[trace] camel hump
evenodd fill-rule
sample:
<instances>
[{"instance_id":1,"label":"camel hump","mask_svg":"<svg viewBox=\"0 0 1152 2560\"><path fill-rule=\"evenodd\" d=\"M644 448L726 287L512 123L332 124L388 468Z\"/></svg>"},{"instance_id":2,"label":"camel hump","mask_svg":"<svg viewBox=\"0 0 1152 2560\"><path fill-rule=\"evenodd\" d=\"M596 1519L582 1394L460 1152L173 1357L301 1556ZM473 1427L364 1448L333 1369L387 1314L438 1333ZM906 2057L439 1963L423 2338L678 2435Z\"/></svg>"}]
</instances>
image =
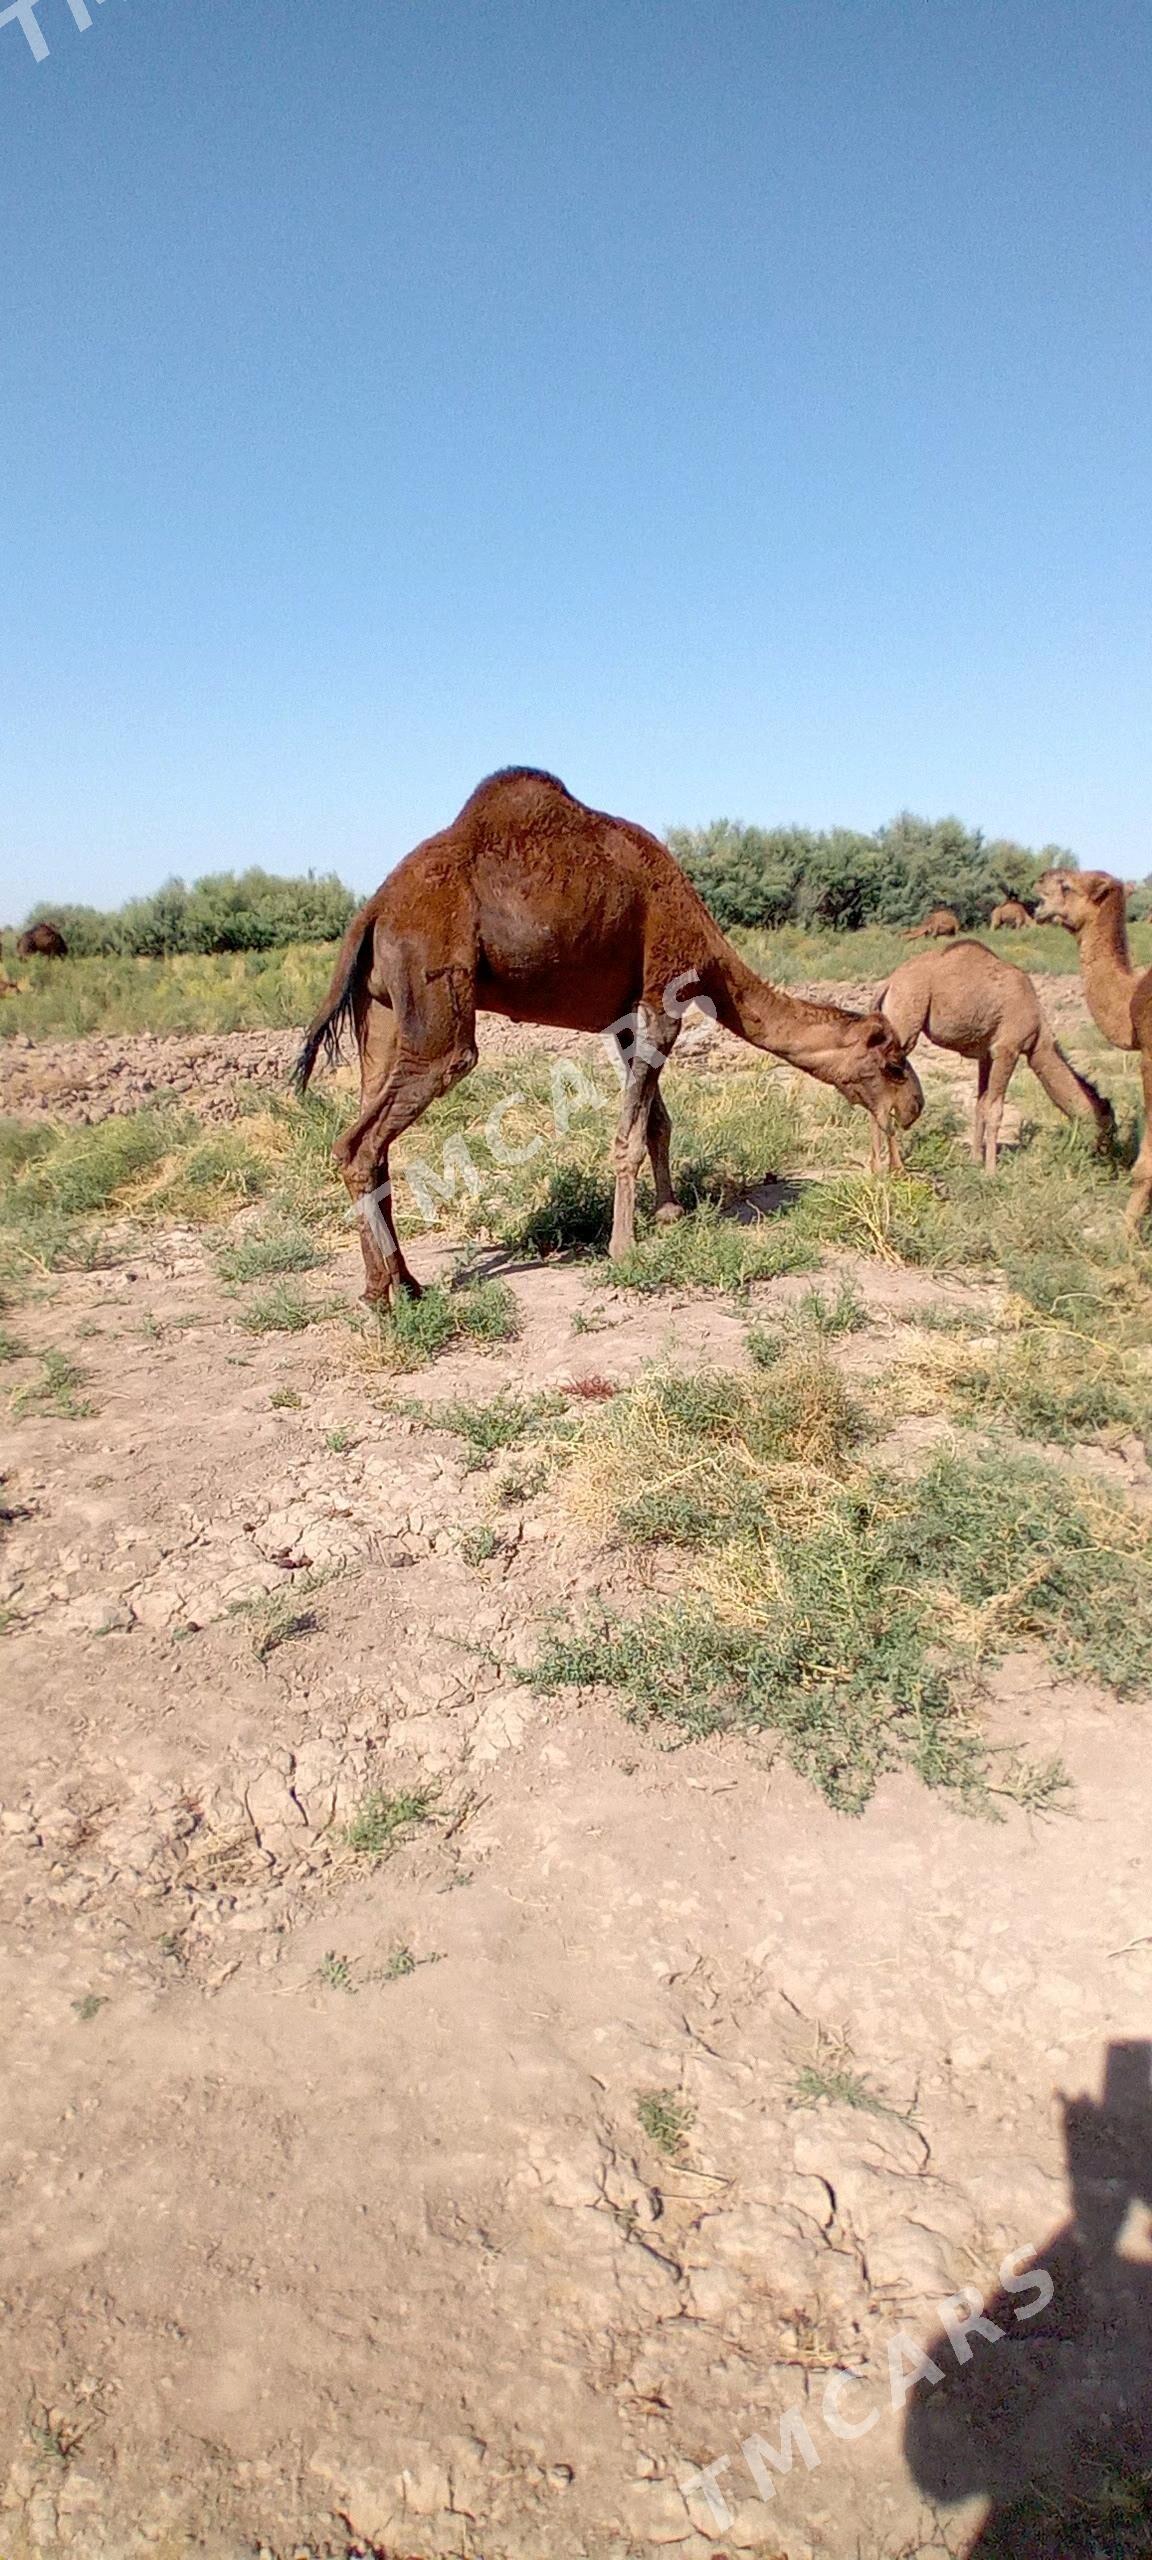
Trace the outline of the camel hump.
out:
<instances>
[{"instance_id":1,"label":"camel hump","mask_svg":"<svg viewBox=\"0 0 1152 2560\"><path fill-rule=\"evenodd\" d=\"M519 792L523 786L529 786L534 792L560 796L569 805L580 805L559 777L544 769L510 766L495 771L483 779L471 794L460 812L460 818L488 808L493 800L509 791Z\"/></svg>"}]
</instances>

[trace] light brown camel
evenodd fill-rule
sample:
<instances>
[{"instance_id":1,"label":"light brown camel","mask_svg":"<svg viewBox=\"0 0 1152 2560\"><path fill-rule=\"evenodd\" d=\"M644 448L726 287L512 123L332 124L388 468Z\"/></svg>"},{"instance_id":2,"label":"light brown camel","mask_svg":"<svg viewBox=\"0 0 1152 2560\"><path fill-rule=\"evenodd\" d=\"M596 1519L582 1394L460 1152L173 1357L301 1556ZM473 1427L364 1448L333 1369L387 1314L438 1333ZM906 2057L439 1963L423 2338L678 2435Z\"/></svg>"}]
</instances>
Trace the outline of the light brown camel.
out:
<instances>
[{"instance_id":1,"label":"light brown camel","mask_svg":"<svg viewBox=\"0 0 1152 2560\"><path fill-rule=\"evenodd\" d=\"M978 1076L972 1152L987 1173L995 1173L1004 1100L1016 1064L1023 1055L1051 1100L1070 1118L1090 1119L1095 1123L1097 1152L1108 1152L1115 1137L1113 1106L1070 1064L1045 1022L1029 975L976 941L964 938L945 949L911 958L894 972L878 1002L909 1053L920 1036L977 1062ZM894 1135L874 1126L872 1159L875 1169L881 1164L886 1133L890 1170L900 1169L900 1158Z\"/></svg>"},{"instance_id":2,"label":"light brown camel","mask_svg":"<svg viewBox=\"0 0 1152 2560\"><path fill-rule=\"evenodd\" d=\"M1033 921L1028 909L1019 899L1009 897L994 908L990 920L990 928L996 930L1014 930L1026 927Z\"/></svg>"},{"instance_id":3,"label":"light brown camel","mask_svg":"<svg viewBox=\"0 0 1152 2560\"><path fill-rule=\"evenodd\" d=\"M42 920L20 934L16 947L16 954L19 959L26 959L37 955L58 958L67 957L67 944L58 927L50 921Z\"/></svg>"},{"instance_id":4,"label":"light brown camel","mask_svg":"<svg viewBox=\"0 0 1152 2560\"><path fill-rule=\"evenodd\" d=\"M346 932L327 997L307 1031L295 1074L303 1091L322 1044L335 1056L342 1026L354 1023L361 1063L361 1113L333 1152L359 1214L369 1302L387 1301L394 1287L419 1295L383 1205L389 1201L388 1152L399 1135L476 1064L475 1012L614 1036L624 1075L622 1107L614 1144L615 1195L611 1250L618 1257L633 1240L636 1180L646 1145L653 1166L658 1220L679 1217L669 1166L670 1121L658 1084L689 1004L699 997L729 1029L835 1087L882 1122L910 1126L923 1107L919 1084L886 1020L792 999L757 977L728 942L666 848L639 826L592 811L547 773L513 767L482 782L450 827L416 847L354 918Z\"/></svg>"},{"instance_id":5,"label":"light brown camel","mask_svg":"<svg viewBox=\"0 0 1152 2560\"><path fill-rule=\"evenodd\" d=\"M1133 967L1128 939L1124 883L1107 873L1052 870L1038 881L1037 921L1059 923L1076 936L1085 994L1096 1025L1115 1047L1140 1053L1146 1128L1134 1168L1128 1215L1129 1226L1135 1231L1152 1207L1152 967L1141 972Z\"/></svg>"},{"instance_id":6,"label":"light brown camel","mask_svg":"<svg viewBox=\"0 0 1152 2560\"><path fill-rule=\"evenodd\" d=\"M926 918L917 927L906 930L904 938L941 939L957 935L960 930L959 919L953 911L943 906L937 906L931 910Z\"/></svg>"}]
</instances>

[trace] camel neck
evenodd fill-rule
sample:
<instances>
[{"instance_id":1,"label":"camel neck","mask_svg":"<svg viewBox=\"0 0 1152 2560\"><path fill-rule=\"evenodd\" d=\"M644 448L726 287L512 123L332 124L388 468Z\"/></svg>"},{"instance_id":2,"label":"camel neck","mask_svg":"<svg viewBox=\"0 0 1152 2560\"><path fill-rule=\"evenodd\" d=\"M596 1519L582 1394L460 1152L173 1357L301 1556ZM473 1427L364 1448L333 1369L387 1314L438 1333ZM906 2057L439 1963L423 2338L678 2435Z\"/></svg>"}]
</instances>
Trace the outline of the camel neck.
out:
<instances>
[{"instance_id":1,"label":"camel neck","mask_svg":"<svg viewBox=\"0 0 1152 2560\"><path fill-rule=\"evenodd\" d=\"M1139 974L1133 969L1128 942L1123 888L1118 883L1094 910L1079 934L1079 954L1086 999L1096 1025L1113 1045L1128 1048L1135 1046L1130 1000Z\"/></svg>"},{"instance_id":2,"label":"camel neck","mask_svg":"<svg viewBox=\"0 0 1152 2560\"><path fill-rule=\"evenodd\" d=\"M801 1068L823 1081L838 1082L846 1052L855 1050L856 1018L831 1007L824 1007L782 992L760 977L730 948L717 968L708 975L707 990L725 1027L755 1046Z\"/></svg>"}]
</instances>

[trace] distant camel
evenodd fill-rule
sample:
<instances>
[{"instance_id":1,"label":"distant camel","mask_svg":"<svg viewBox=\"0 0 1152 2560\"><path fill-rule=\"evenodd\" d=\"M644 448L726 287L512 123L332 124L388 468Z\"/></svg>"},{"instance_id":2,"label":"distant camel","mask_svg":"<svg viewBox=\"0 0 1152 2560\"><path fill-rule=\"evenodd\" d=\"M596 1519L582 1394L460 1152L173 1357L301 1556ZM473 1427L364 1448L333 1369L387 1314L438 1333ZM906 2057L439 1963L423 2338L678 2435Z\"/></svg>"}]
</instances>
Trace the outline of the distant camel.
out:
<instances>
[{"instance_id":1,"label":"distant camel","mask_svg":"<svg viewBox=\"0 0 1152 2560\"><path fill-rule=\"evenodd\" d=\"M897 969L880 997L880 1007L909 1053L920 1036L978 1062L977 1100L972 1145L973 1154L989 1174L996 1171L999 1132L1005 1096L1018 1059L1023 1055L1049 1097L1067 1117L1094 1120L1098 1153L1109 1151L1116 1131L1112 1106L1071 1064L1046 1025L1029 975L973 940L964 939L941 951L912 958ZM881 1164L886 1134L874 1125L872 1161L876 1170ZM900 1169L899 1150L890 1129L887 1136L890 1169Z\"/></svg>"},{"instance_id":2,"label":"distant camel","mask_svg":"<svg viewBox=\"0 0 1152 2560\"><path fill-rule=\"evenodd\" d=\"M990 920L990 929L1021 929L1031 924L1032 916L1023 902L1010 896L994 908Z\"/></svg>"},{"instance_id":3,"label":"distant camel","mask_svg":"<svg viewBox=\"0 0 1152 2560\"><path fill-rule=\"evenodd\" d=\"M931 939L952 937L960 932L959 920L953 910L940 906L932 909L920 925L906 931L904 938L914 939L919 938Z\"/></svg>"},{"instance_id":4,"label":"distant camel","mask_svg":"<svg viewBox=\"0 0 1152 2560\"><path fill-rule=\"evenodd\" d=\"M1146 1129L1134 1167L1128 1214L1129 1227L1135 1232L1152 1205L1152 967L1141 972L1133 967L1127 933L1125 886L1120 880L1104 873L1052 870L1038 881L1037 921L1059 923L1077 937L1084 990L1093 1019L1108 1041L1119 1048L1140 1053Z\"/></svg>"},{"instance_id":5,"label":"distant camel","mask_svg":"<svg viewBox=\"0 0 1152 2560\"><path fill-rule=\"evenodd\" d=\"M758 978L728 942L664 845L637 825L592 811L549 774L513 767L481 782L451 826L416 847L354 918L345 935L327 997L308 1028L295 1073L302 1092L323 1044L334 1057L343 1025L354 1023L361 1064L361 1110L333 1153L359 1214L369 1303L389 1301L393 1288L420 1295L381 1203L390 1200L389 1151L399 1134L476 1065L475 1013L614 1036L624 1075L622 1109L614 1143L615 1195L610 1252L620 1257L633 1241L636 1181L645 1146L652 1162L658 1220L678 1218L669 1165L670 1121L658 1084L689 1005L697 998L732 1031L835 1087L887 1129L890 1119L909 1127L923 1107L920 1085L887 1021L791 998Z\"/></svg>"},{"instance_id":6,"label":"distant camel","mask_svg":"<svg viewBox=\"0 0 1152 2560\"><path fill-rule=\"evenodd\" d=\"M38 922L20 934L16 947L16 956L20 959L27 959L37 955L56 958L67 957L67 945L58 927L52 922L46 920Z\"/></svg>"}]
</instances>

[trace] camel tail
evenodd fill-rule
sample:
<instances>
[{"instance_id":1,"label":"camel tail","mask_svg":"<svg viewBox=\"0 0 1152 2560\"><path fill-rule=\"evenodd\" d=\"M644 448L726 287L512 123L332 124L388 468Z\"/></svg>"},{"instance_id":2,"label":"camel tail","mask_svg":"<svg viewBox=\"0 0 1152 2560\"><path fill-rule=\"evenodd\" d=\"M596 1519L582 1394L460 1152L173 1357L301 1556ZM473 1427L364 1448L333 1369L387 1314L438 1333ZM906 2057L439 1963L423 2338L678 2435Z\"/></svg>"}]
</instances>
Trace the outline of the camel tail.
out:
<instances>
[{"instance_id":1,"label":"camel tail","mask_svg":"<svg viewBox=\"0 0 1152 2560\"><path fill-rule=\"evenodd\" d=\"M1090 1081L1075 1069L1049 1031L1044 1027L1031 1053L1029 1063L1048 1096L1066 1116L1083 1118L1092 1117L1096 1123L1098 1152L1109 1153L1115 1141L1115 1117L1112 1104Z\"/></svg>"},{"instance_id":2,"label":"camel tail","mask_svg":"<svg viewBox=\"0 0 1152 2560\"><path fill-rule=\"evenodd\" d=\"M376 918L367 908L354 918L344 937L328 993L308 1027L292 1073L292 1085L299 1096L305 1092L321 1049L333 1068L339 1061L342 1034L353 1024L361 986L371 964L372 944Z\"/></svg>"}]
</instances>

